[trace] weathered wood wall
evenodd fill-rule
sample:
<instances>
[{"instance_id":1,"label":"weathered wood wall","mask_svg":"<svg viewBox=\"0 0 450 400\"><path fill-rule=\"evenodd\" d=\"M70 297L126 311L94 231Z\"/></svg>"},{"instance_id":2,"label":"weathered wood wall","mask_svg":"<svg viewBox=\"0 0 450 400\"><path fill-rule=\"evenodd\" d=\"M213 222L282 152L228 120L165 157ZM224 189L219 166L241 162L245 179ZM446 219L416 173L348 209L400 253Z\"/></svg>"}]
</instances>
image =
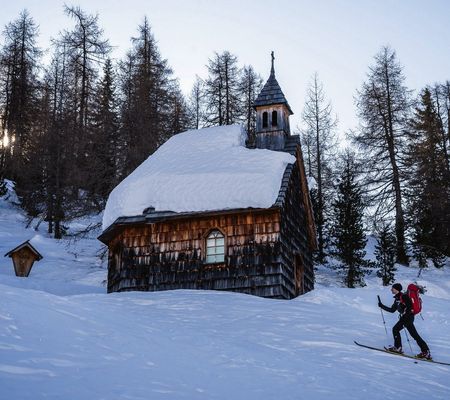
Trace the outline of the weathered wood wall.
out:
<instances>
[{"instance_id":1,"label":"weathered wood wall","mask_svg":"<svg viewBox=\"0 0 450 400\"><path fill-rule=\"evenodd\" d=\"M287 268L282 256L280 234L281 229L279 209L270 209L263 212L255 212L249 211L240 213L162 221L153 224L126 227L121 234L109 243L109 258L108 291L140 290L197 289L208 289L236 291L265 297L282 298L294 298L292 267ZM205 236L216 227L225 235L226 251L225 263L215 264L204 264Z\"/></svg>"},{"instance_id":2,"label":"weathered wood wall","mask_svg":"<svg viewBox=\"0 0 450 400\"><path fill-rule=\"evenodd\" d=\"M280 240L281 246L282 264L288 275L285 286L294 296L308 292L314 288L314 272L312 258L312 250L310 237L310 229L307 214L307 207L305 205L300 176L300 171L297 164L290 166L292 169L288 182L283 181L285 193L281 214L280 227ZM296 286L295 281L299 281Z\"/></svg>"}]
</instances>

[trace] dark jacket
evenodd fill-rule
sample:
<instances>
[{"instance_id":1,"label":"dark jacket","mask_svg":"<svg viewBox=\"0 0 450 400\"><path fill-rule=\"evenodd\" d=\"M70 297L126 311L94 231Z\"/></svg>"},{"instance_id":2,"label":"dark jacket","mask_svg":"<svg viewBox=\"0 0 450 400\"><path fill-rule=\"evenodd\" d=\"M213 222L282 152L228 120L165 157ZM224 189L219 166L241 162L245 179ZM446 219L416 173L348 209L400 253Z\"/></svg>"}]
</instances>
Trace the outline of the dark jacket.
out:
<instances>
[{"instance_id":1,"label":"dark jacket","mask_svg":"<svg viewBox=\"0 0 450 400\"><path fill-rule=\"evenodd\" d=\"M388 312L394 313L395 311L399 312L401 316L413 315L412 312L412 302L409 296L405 293L399 292L394 297L394 302L391 307L388 307L380 303L380 307L384 310Z\"/></svg>"}]
</instances>

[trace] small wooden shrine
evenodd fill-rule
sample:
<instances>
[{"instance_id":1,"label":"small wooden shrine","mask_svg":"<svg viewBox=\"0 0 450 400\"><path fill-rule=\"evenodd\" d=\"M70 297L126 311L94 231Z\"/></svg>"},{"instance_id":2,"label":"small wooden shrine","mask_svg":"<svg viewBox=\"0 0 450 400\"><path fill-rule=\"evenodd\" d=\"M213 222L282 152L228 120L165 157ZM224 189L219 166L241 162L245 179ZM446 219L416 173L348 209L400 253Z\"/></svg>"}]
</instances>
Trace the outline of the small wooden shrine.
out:
<instances>
[{"instance_id":1,"label":"small wooden shrine","mask_svg":"<svg viewBox=\"0 0 450 400\"><path fill-rule=\"evenodd\" d=\"M21 244L7 253L6 252L5 256L11 257L13 261L15 273L17 277L28 277L33 265L35 261L39 261L43 258L41 254L33 247L29 241L26 241Z\"/></svg>"}]
</instances>

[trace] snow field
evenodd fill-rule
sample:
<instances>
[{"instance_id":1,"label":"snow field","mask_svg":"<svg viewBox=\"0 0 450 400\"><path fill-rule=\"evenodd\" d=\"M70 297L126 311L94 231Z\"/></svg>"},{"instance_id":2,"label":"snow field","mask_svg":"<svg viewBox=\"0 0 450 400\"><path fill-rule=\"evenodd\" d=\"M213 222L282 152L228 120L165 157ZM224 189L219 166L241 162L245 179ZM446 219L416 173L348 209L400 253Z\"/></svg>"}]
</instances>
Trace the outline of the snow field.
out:
<instances>
[{"instance_id":1,"label":"snow field","mask_svg":"<svg viewBox=\"0 0 450 400\"><path fill-rule=\"evenodd\" d=\"M188 291L105 293L106 268L96 257L102 246L95 238L96 233L78 241L56 241L47 237L43 225L38 232L25 228L22 213L9 202L0 198L0 251L4 254L22 241L32 238L32 242L45 258L34 265L29 278L14 277L11 258L0 259L0 399L10 400L69 399L224 399L268 400L277 399L410 399L413 392L415 398L450 399L449 367L425 363L360 348L352 340L371 345L381 346L393 343L390 330L397 320L397 315L384 313L388 332L386 336L376 298L378 293L386 305L393 299L388 288L383 288L378 277L368 277L366 288L352 289L341 288L334 272L321 266L318 271L316 290L291 301L273 300L226 292ZM430 346L433 356L438 360L450 362L450 274L448 265L442 270L430 269L423 271L418 282L427 286L429 292L424 297L424 321L416 317L416 328ZM416 279L418 269L400 267L396 277L404 285ZM79 226L86 226L92 219L76 221ZM410 353L408 344L404 339L404 349ZM413 352L419 352L416 344L412 342Z\"/></svg>"}]
</instances>

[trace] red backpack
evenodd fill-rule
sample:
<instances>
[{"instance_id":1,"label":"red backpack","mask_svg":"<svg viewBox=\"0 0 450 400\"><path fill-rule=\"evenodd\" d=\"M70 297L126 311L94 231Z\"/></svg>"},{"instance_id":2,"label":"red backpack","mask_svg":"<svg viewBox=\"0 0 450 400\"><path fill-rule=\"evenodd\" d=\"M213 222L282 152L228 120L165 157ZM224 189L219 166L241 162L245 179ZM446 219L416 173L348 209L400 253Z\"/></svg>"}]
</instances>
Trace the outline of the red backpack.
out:
<instances>
[{"instance_id":1,"label":"red backpack","mask_svg":"<svg viewBox=\"0 0 450 400\"><path fill-rule=\"evenodd\" d=\"M412 283L408 285L406 293L410 297L412 304L412 313L415 315L421 313L422 309L422 300L419 295L424 293L424 289L423 287L413 283Z\"/></svg>"}]
</instances>

